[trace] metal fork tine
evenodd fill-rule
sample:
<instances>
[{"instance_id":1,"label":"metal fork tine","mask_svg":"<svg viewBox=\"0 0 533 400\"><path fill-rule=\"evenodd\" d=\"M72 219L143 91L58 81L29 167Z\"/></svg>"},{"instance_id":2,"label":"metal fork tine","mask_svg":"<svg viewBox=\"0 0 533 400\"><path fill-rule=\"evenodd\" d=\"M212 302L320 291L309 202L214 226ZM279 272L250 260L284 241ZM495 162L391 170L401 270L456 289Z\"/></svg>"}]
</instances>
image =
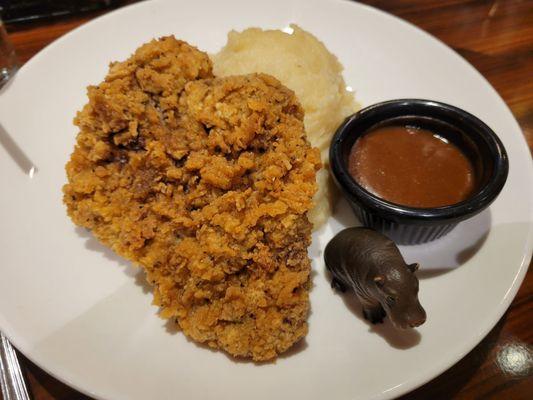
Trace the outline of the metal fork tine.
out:
<instances>
[{"instance_id":1,"label":"metal fork tine","mask_svg":"<svg viewBox=\"0 0 533 400\"><path fill-rule=\"evenodd\" d=\"M18 360L15 350L1 331L0 334L0 384L2 395L4 400L30 400L30 398Z\"/></svg>"}]
</instances>

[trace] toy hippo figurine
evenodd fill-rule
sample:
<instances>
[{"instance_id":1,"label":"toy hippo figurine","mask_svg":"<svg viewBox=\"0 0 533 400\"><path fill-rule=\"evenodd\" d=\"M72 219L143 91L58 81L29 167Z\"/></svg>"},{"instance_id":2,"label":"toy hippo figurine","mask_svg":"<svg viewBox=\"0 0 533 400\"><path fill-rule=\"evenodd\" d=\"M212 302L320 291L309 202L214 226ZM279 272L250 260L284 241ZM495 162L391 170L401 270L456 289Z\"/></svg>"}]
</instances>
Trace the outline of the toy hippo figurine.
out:
<instances>
[{"instance_id":1,"label":"toy hippo figurine","mask_svg":"<svg viewBox=\"0 0 533 400\"><path fill-rule=\"evenodd\" d=\"M327 245L324 253L324 257L326 266L333 276L332 287L344 292L347 287L352 288L362 305L364 317L373 323L380 323L387 314L395 327L401 329L419 326L425 322L426 314L419 302L418 297L419 282L414 273L418 268L418 264L407 265L395 243L385 236L369 228L354 227L346 229L337 234Z\"/></svg>"}]
</instances>

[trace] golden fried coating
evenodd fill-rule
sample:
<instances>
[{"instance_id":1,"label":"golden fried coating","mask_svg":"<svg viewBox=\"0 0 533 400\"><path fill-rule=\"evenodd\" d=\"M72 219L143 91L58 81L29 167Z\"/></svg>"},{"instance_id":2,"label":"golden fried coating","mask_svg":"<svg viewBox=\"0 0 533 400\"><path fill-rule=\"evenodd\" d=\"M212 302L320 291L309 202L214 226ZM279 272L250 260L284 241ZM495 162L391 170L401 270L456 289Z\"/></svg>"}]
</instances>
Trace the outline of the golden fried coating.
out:
<instances>
[{"instance_id":1,"label":"golden fried coating","mask_svg":"<svg viewBox=\"0 0 533 400\"><path fill-rule=\"evenodd\" d=\"M252 75L213 79L208 56L183 42L169 37L143 45L128 61L112 64L104 83L88 89L89 102L74 120L80 130L75 149L67 166L68 183L64 187L64 201L73 222L91 230L98 239L118 253L144 268L147 279L154 287L154 303L160 306L162 317L175 319L186 335L213 348L220 348L235 356L250 357L257 361L273 359L306 334L309 305L310 263L307 253L312 228L305 213L312 207L312 197L316 190L315 175L320 166L319 151L310 147L303 128L303 112L293 93L269 75Z\"/></svg>"}]
</instances>

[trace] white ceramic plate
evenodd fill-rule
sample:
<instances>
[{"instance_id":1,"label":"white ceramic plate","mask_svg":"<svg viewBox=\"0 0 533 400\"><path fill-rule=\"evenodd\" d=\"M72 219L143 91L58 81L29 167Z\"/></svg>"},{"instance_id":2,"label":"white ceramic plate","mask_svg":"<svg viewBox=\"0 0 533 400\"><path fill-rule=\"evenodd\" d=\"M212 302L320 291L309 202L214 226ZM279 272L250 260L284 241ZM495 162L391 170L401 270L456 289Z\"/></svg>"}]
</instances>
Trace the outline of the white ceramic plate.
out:
<instances>
[{"instance_id":1,"label":"white ceramic plate","mask_svg":"<svg viewBox=\"0 0 533 400\"><path fill-rule=\"evenodd\" d=\"M234 0L216 1L146 1L104 16L61 38L27 63L0 96L0 122L5 130L0 133L0 222L0 326L20 350L40 366L68 384L95 397L105 399L319 399L382 399L398 396L430 380L461 358L487 334L508 307L525 275L532 248L533 177L530 156L517 123L497 93L470 65L441 43L407 23L376 10L346 1L291 0L261 1ZM402 249L408 261L422 261L420 298L428 313L428 321L419 329L397 337L388 323L374 328L362 320L357 303L332 293L324 272L320 250L336 230L355 221L343 203L323 231L316 233L311 251L315 271L310 330L305 342L275 363L262 365L233 361L223 353L210 351L189 342L181 333L171 332L157 316L150 294L129 264L98 244L89 234L76 229L66 216L60 189L65 181L64 166L72 150L77 132L70 121L86 101L85 86L102 81L110 61L124 59L138 46L156 36L173 34L212 53L224 45L228 30L248 27L283 28L294 21L318 36L344 63L346 82L355 89L363 105L400 97L430 98L454 104L480 117L499 134L510 156L510 174L504 190L490 209L433 244ZM26 173L28 159L39 168L33 178ZM18 160L18 166L6 149Z\"/></svg>"}]
</instances>

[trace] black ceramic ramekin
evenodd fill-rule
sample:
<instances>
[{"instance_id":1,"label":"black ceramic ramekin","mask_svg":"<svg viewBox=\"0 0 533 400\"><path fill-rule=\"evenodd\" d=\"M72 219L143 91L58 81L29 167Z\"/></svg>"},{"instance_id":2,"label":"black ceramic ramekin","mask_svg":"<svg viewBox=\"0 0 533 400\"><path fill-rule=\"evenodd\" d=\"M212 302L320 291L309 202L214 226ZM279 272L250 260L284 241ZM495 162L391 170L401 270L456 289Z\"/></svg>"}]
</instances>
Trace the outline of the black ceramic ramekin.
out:
<instances>
[{"instance_id":1,"label":"black ceramic ramekin","mask_svg":"<svg viewBox=\"0 0 533 400\"><path fill-rule=\"evenodd\" d=\"M417 244L433 240L446 234L454 228L458 223L479 213L491 204L503 188L508 174L508 159L503 144L493 131L483 122L471 114L454 106L434 101L417 99L399 99L380 103L370 106L347 118L338 129L331 143L330 150L330 162L332 175L363 225L373 228L385 234L400 244ZM352 147L358 138L373 129L391 125L411 125L434 131L456 145L472 162L477 178L478 185L475 193L465 201L447 206L432 208L414 208L395 204L380 198L366 190L351 177L348 171L348 158Z\"/></svg>"}]
</instances>

